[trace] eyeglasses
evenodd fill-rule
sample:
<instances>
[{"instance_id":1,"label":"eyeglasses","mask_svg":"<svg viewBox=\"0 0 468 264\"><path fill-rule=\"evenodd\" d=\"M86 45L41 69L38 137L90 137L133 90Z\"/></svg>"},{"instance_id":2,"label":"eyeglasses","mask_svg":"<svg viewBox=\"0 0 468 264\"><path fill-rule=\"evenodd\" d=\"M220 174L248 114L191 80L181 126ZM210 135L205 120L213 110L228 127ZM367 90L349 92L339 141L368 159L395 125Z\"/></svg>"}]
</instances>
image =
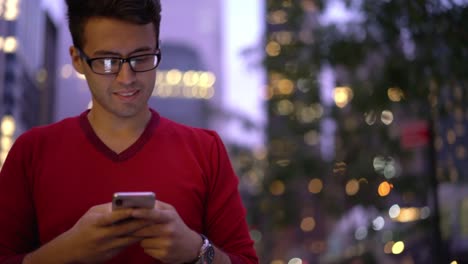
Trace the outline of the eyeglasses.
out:
<instances>
[{"instance_id":1,"label":"eyeglasses","mask_svg":"<svg viewBox=\"0 0 468 264\"><path fill-rule=\"evenodd\" d=\"M158 48L155 53L132 56L127 58L111 57L101 57L91 58L84 53L81 49L77 49L95 74L108 75L115 74L119 73L122 67L123 63L128 62L131 69L135 72L143 72L150 71L154 69L159 65L161 58L161 52Z\"/></svg>"}]
</instances>

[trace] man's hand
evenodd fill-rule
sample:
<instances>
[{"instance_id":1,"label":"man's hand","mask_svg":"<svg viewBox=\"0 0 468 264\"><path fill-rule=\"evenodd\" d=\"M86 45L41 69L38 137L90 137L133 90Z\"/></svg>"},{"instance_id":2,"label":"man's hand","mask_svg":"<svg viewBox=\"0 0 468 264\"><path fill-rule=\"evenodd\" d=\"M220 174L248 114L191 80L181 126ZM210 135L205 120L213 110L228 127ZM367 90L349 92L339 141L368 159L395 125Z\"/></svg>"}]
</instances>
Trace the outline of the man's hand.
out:
<instances>
[{"instance_id":1,"label":"man's hand","mask_svg":"<svg viewBox=\"0 0 468 264\"><path fill-rule=\"evenodd\" d=\"M123 209L115 211L111 211L111 204L110 203L92 207L81 217L73 227L58 237L34 252L25 257L24 263L93 263L105 261L113 257L126 247L141 240L141 238L131 235L136 231L149 225L150 221L144 220L134 219L122 222L121 221L131 218L132 214L132 209Z\"/></svg>"},{"instance_id":2,"label":"man's hand","mask_svg":"<svg viewBox=\"0 0 468 264\"><path fill-rule=\"evenodd\" d=\"M165 263L179 263L190 262L198 257L198 252L202 245L202 240L201 236L187 226L180 217L174 207L158 200L154 209L135 209L132 214L133 218L152 221L153 224L137 231L133 235L144 240L140 243L147 254Z\"/></svg>"}]
</instances>

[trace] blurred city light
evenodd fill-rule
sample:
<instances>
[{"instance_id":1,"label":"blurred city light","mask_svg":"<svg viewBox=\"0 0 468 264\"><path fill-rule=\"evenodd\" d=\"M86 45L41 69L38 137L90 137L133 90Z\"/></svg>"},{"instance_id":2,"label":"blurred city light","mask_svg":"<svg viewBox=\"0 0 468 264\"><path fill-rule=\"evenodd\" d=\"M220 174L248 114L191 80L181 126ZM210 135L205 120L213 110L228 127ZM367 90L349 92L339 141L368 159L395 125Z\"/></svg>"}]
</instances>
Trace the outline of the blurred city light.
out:
<instances>
[{"instance_id":1,"label":"blurred city light","mask_svg":"<svg viewBox=\"0 0 468 264\"><path fill-rule=\"evenodd\" d=\"M169 98L170 97L175 98L198 99L203 99L208 100L213 98L215 91L216 76L212 72L194 71L189 70L184 72L177 69L171 69L173 70L166 71L162 70L157 72L155 87L153 91L153 96L165 98Z\"/></svg>"},{"instance_id":2,"label":"blurred city light","mask_svg":"<svg viewBox=\"0 0 468 264\"><path fill-rule=\"evenodd\" d=\"M269 57L274 57L278 56L281 52L281 45L275 41L270 41L267 45L265 50Z\"/></svg>"},{"instance_id":3,"label":"blurred city light","mask_svg":"<svg viewBox=\"0 0 468 264\"><path fill-rule=\"evenodd\" d=\"M16 128L16 122L14 118L10 115L6 115L2 118L1 125L1 132L3 136L9 136L9 137L13 136L14 133Z\"/></svg>"},{"instance_id":4,"label":"blurred city light","mask_svg":"<svg viewBox=\"0 0 468 264\"><path fill-rule=\"evenodd\" d=\"M268 19L268 23L274 25L283 24L287 22L288 21L288 17L287 13L283 10L279 10L270 13L267 19Z\"/></svg>"},{"instance_id":5,"label":"blurred city light","mask_svg":"<svg viewBox=\"0 0 468 264\"><path fill-rule=\"evenodd\" d=\"M273 262L272 260L270 264L285 264L285 262L281 260L273 260Z\"/></svg>"},{"instance_id":6,"label":"blurred city light","mask_svg":"<svg viewBox=\"0 0 468 264\"><path fill-rule=\"evenodd\" d=\"M394 186L386 181L385 181L381 183L378 188L378 194L382 197L388 196L390 194L391 190L393 187Z\"/></svg>"},{"instance_id":7,"label":"blurred city light","mask_svg":"<svg viewBox=\"0 0 468 264\"><path fill-rule=\"evenodd\" d=\"M390 125L394 120L394 116L392 112L388 110L384 110L383 112L382 110L381 119L382 123L384 123L386 125Z\"/></svg>"},{"instance_id":8,"label":"blurred city light","mask_svg":"<svg viewBox=\"0 0 468 264\"><path fill-rule=\"evenodd\" d=\"M289 100L285 99L280 101L279 101L277 105L277 111L279 115L284 115L282 116L290 115L294 110L294 104Z\"/></svg>"},{"instance_id":9,"label":"blurred city light","mask_svg":"<svg viewBox=\"0 0 468 264\"><path fill-rule=\"evenodd\" d=\"M5 53L15 53L18 47L18 43L16 37L6 37L3 44L3 49Z\"/></svg>"},{"instance_id":10,"label":"blurred city light","mask_svg":"<svg viewBox=\"0 0 468 264\"><path fill-rule=\"evenodd\" d=\"M62 78L67 79L71 77L73 73L74 70L72 65L70 64L66 64L62 66L60 73Z\"/></svg>"},{"instance_id":11,"label":"blurred city light","mask_svg":"<svg viewBox=\"0 0 468 264\"><path fill-rule=\"evenodd\" d=\"M252 239L256 243L260 242L262 239L262 235L260 231L255 229L250 231L250 235Z\"/></svg>"},{"instance_id":12,"label":"blurred city light","mask_svg":"<svg viewBox=\"0 0 468 264\"><path fill-rule=\"evenodd\" d=\"M397 87L391 87L393 88L389 88L387 92L389 99L394 102L399 102L404 98L404 94L402 90L403 89L401 89Z\"/></svg>"},{"instance_id":13,"label":"blurred city light","mask_svg":"<svg viewBox=\"0 0 468 264\"><path fill-rule=\"evenodd\" d=\"M352 196L356 195L359 191L359 184L358 180L354 179L351 180L347 182L345 189L347 195Z\"/></svg>"},{"instance_id":14,"label":"blurred city light","mask_svg":"<svg viewBox=\"0 0 468 264\"><path fill-rule=\"evenodd\" d=\"M287 79L283 79L278 82L278 89L280 94L285 95L290 95L294 90L294 84L291 80Z\"/></svg>"},{"instance_id":15,"label":"blurred city light","mask_svg":"<svg viewBox=\"0 0 468 264\"><path fill-rule=\"evenodd\" d=\"M426 206L425 208L424 206L421 210L420 215L421 219L428 219L431 214L431 212L430 208Z\"/></svg>"},{"instance_id":16,"label":"blurred city light","mask_svg":"<svg viewBox=\"0 0 468 264\"><path fill-rule=\"evenodd\" d=\"M410 222L418 220L421 218L420 215L420 210L421 209L412 207L410 208L400 208L400 212L397 217L396 217L393 219L399 222Z\"/></svg>"},{"instance_id":17,"label":"blurred city light","mask_svg":"<svg viewBox=\"0 0 468 264\"><path fill-rule=\"evenodd\" d=\"M288 263L289 264L302 264L302 260L299 258L295 258L291 259Z\"/></svg>"},{"instance_id":18,"label":"blurred city light","mask_svg":"<svg viewBox=\"0 0 468 264\"><path fill-rule=\"evenodd\" d=\"M6 21L13 21L17 19L19 14L19 0L7 0L5 4L5 8L4 13L3 15Z\"/></svg>"},{"instance_id":19,"label":"blurred city light","mask_svg":"<svg viewBox=\"0 0 468 264\"><path fill-rule=\"evenodd\" d=\"M316 225L316 222L314 218L312 217L304 217L306 218L302 219L300 227L304 232L310 232L314 230Z\"/></svg>"},{"instance_id":20,"label":"blurred city light","mask_svg":"<svg viewBox=\"0 0 468 264\"><path fill-rule=\"evenodd\" d=\"M352 89L349 87L337 87L334 89L333 96L334 100L336 105L340 108L344 108L352 99L354 95Z\"/></svg>"},{"instance_id":21,"label":"blurred city light","mask_svg":"<svg viewBox=\"0 0 468 264\"><path fill-rule=\"evenodd\" d=\"M394 241L387 241L389 242L385 243L384 248L384 253L388 254L392 254L392 249L395 243Z\"/></svg>"},{"instance_id":22,"label":"blurred city light","mask_svg":"<svg viewBox=\"0 0 468 264\"><path fill-rule=\"evenodd\" d=\"M46 82L48 77L48 73L46 69L43 68L39 70L38 71L36 74L36 80L37 82L42 84Z\"/></svg>"},{"instance_id":23,"label":"blurred city light","mask_svg":"<svg viewBox=\"0 0 468 264\"><path fill-rule=\"evenodd\" d=\"M308 185L308 189L310 193L317 194L321 192L323 188L323 183L321 179L316 179L318 178L311 180Z\"/></svg>"},{"instance_id":24,"label":"blurred city light","mask_svg":"<svg viewBox=\"0 0 468 264\"><path fill-rule=\"evenodd\" d=\"M366 227L360 227L357 229L356 230L354 235L356 240L363 240L367 237L368 233L368 231Z\"/></svg>"},{"instance_id":25,"label":"blurred city light","mask_svg":"<svg viewBox=\"0 0 468 264\"><path fill-rule=\"evenodd\" d=\"M405 249L405 245L404 242L400 241L399 241L394 244L393 243L392 249L392 253L396 255L397 255L401 254L404 250Z\"/></svg>"},{"instance_id":26,"label":"blurred city light","mask_svg":"<svg viewBox=\"0 0 468 264\"><path fill-rule=\"evenodd\" d=\"M375 111L371 111L364 114L365 121L369 126L374 125L377 119L377 115L376 115Z\"/></svg>"},{"instance_id":27,"label":"blurred city light","mask_svg":"<svg viewBox=\"0 0 468 264\"><path fill-rule=\"evenodd\" d=\"M304 141L307 145L312 146L316 146L318 143L319 145L320 137L319 133L315 130L309 130L304 136Z\"/></svg>"},{"instance_id":28,"label":"blurred city light","mask_svg":"<svg viewBox=\"0 0 468 264\"><path fill-rule=\"evenodd\" d=\"M389 216L393 219L394 219L398 217L400 213L400 206L395 204L395 205L392 206L389 210Z\"/></svg>"},{"instance_id":29,"label":"blurred city light","mask_svg":"<svg viewBox=\"0 0 468 264\"><path fill-rule=\"evenodd\" d=\"M378 231L382 230L385 225L385 221L383 217L380 216L376 218L372 221L372 226L374 230Z\"/></svg>"},{"instance_id":30,"label":"blurred city light","mask_svg":"<svg viewBox=\"0 0 468 264\"><path fill-rule=\"evenodd\" d=\"M171 70L166 73L166 80L167 84L172 85L176 85L180 83L182 79L182 75L181 71L177 70ZM184 80L186 84L189 82L186 80ZM193 85L188 85L191 86Z\"/></svg>"},{"instance_id":31,"label":"blurred city light","mask_svg":"<svg viewBox=\"0 0 468 264\"><path fill-rule=\"evenodd\" d=\"M272 183L270 186L270 191L273 195L277 196L282 195L285 191L285 186L283 182L279 180L277 180L273 182Z\"/></svg>"},{"instance_id":32,"label":"blurred city light","mask_svg":"<svg viewBox=\"0 0 468 264\"><path fill-rule=\"evenodd\" d=\"M13 145L13 141L12 137L4 136L1 137L1 142L0 147L1 145L1 150L7 150L11 149L12 145Z\"/></svg>"}]
</instances>

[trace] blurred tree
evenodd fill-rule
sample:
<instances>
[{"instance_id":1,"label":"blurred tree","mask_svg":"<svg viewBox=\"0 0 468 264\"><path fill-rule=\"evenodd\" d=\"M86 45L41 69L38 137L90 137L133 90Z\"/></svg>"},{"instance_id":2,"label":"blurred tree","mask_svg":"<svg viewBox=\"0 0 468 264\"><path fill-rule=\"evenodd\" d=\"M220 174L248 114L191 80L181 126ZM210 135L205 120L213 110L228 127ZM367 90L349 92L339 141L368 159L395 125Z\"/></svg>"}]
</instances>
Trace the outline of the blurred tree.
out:
<instances>
[{"instance_id":1,"label":"blurred tree","mask_svg":"<svg viewBox=\"0 0 468 264\"><path fill-rule=\"evenodd\" d=\"M344 22L324 23L329 5L341 1L287 0L268 0L267 4L266 67L268 72L269 156L263 191L258 196L264 236L261 253L263 259L271 261L303 247L302 256L314 263L328 247L313 247L325 241L334 223L356 204L388 211L391 201L408 206L422 207L429 204L434 210L433 217L414 227L414 233L395 230L403 240L408 234L419 240L430 238L424 246L433 250L429 256L422 256L414 263L448 263L441 244L430 245L429 241L440 242L435 171L449 170L440 164L435 168L435 155L431 138L419 145L416 151L402 144L402 128L407 121L422 120L427 124L430 137L433 129L436 137L444 132L438 124L447 116L452 116L468 99L467 89L468 67L464 67L468 58L468 34L464 25L468 25L468 1L417 0L413 1L401 0L385 1L363 0L342 0L353 19ZM332 91L322 88L327 84L321 82L320 75L327 67L332 69L336 88ZM287 249L277 250L279 236L290 238L290 233L294 234ZM391 185L390 195L379 195L378 188L385 180ZM303 229L303 220L312 216L316 224L313 230ZM323 95L334 92L335 107L327 104ZM329 161L323 156L324 146L333 152L333 160ZM412 169L423 151L423 169ZM333 133L333 144L327 147L324 142L327 133ZM448 173L438 173L438 181L450 181ZM454 100L441 101L447 92L456 95ZM459 167L460 176L467 172ZM316 191L317 184L324 187Z\"/></svg>"}]
</instances>

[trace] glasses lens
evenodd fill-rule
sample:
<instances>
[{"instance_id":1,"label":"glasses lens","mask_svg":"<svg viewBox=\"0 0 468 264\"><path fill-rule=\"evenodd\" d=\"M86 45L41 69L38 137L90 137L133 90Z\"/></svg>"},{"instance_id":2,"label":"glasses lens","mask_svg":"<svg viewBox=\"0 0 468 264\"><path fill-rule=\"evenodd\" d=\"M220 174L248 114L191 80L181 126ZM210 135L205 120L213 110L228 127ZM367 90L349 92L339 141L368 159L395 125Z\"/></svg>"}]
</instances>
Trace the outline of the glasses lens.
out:
<instances>
[{"instance_id":1,"label":"glasses lens","mask_svg":"<svg viewBox=\"0 0 468 264\"><path fill-rule=\"evenodd\" d=\"M116 73L119 71L120 65L120 60L115 58L104 58L100 59L96 59L92 61L91 66L93 70L97 73L106 74Z\"/></svg>"},{"instance_id":2,"label":"glasses lens","mask_svg":"<svg viewBox=\"0 0 468 264\"><path fill-rule=\"evenodd\" d=\"M158 59L157 55L153 54L149 54L151 55L144 55L133 57L130 59L130 63L133 70L138 72L139 71L148 71L154 69L158 64Z\"/></svg>"}]
</instances>

